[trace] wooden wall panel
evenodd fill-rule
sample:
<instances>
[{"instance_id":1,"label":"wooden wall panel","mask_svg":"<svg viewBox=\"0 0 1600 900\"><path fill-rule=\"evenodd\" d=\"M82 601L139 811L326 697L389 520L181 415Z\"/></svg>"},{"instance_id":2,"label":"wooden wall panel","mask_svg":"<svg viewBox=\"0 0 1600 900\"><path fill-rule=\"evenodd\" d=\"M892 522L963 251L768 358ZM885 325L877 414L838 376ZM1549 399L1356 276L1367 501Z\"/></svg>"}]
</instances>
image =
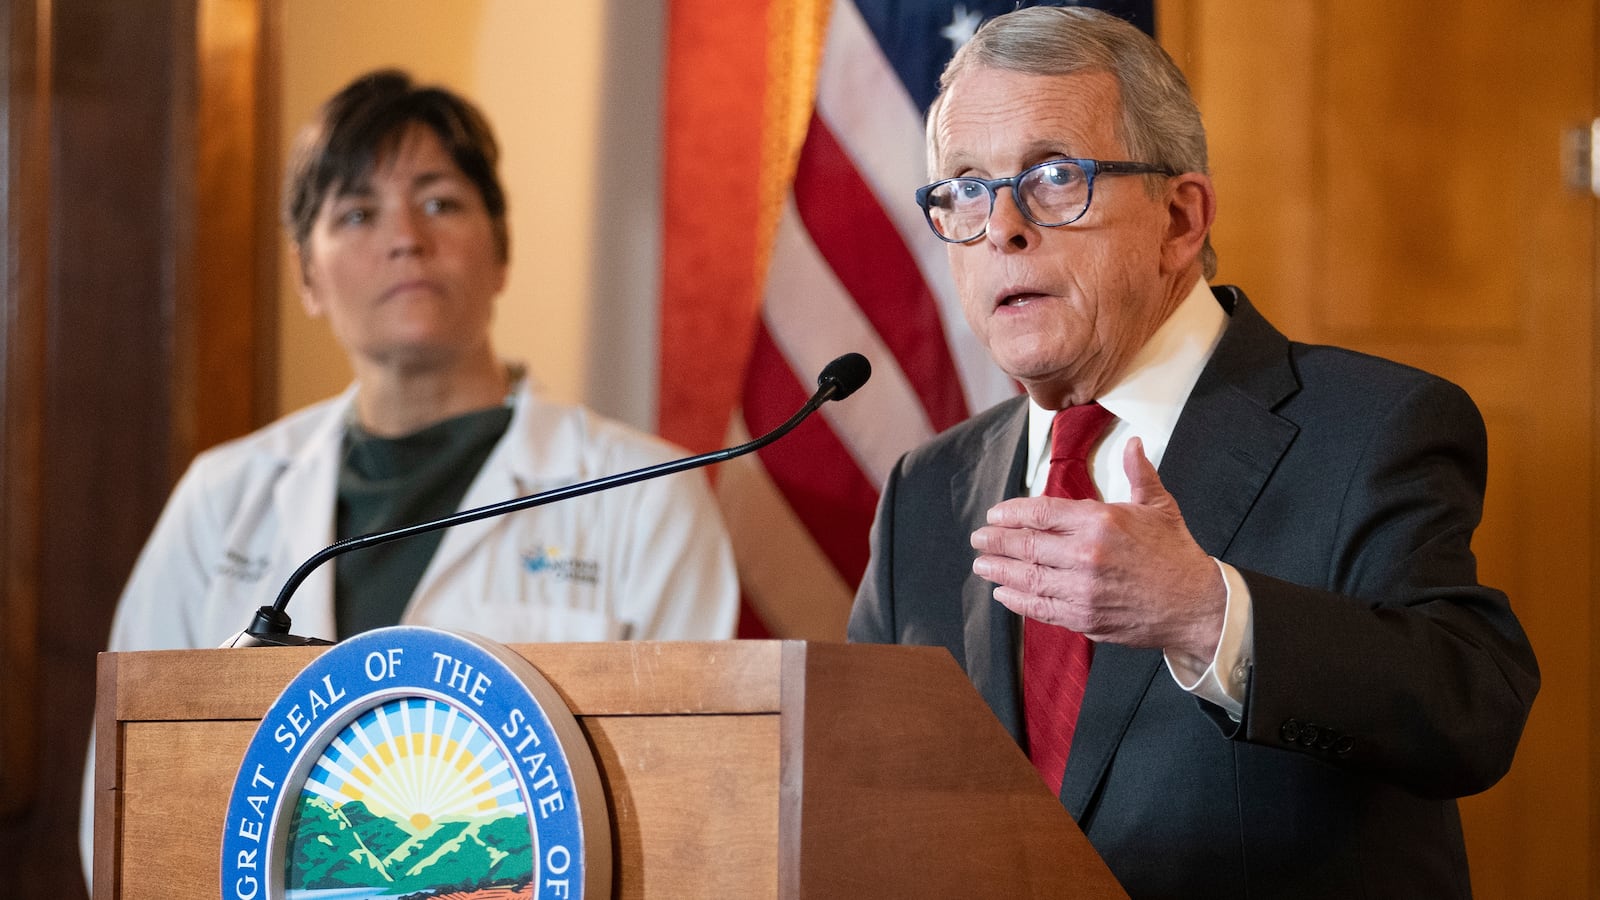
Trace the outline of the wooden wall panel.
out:
<instances>
[{"instance_id":1,"label":"wooden wall panel","mask_svg":"<svg viewBox=\"0 0 1600 900\"><path fill-rule=\"evenodd\" d=\"M275 78L266 77L270 65L269 20L258 0L202 0L198 3L195 126L195 172L192 328L178 362L185 393L175 405L185 413L183 464L196 451L252 430L276 416L276 304L257 301L277 294L277 199L279 184L276 145Z\"/></svg>"},{"instance_id":2,"label":"wooden wall panel","mask_svg":"<svg viewBox=\"0 0 1600 900\"><path fill-rule=\"evenodd\" d=\"M116 15L91 0L56 0L37 6L49 30L35 37L50 61L50 184L42 202L45 242L35 263L43 266L46 287L35 311L45 332L46 351L40 361L40 465L31 473L38 495L37 677L29 718L39 746L27 813L1 832L8 893L21 897L80 897L76 804L93 701L93 656L102 644L117 591L170 485L167 393L173 262L169 225L174 192L168 167L174 33L183 34L181 7L147 3L138 15Z\"/></svg>"},{"instance_id":3,"label":"wooden wall panel","mask_svg":"<svg viewBox=\"0 0 1600 900\"><path fill-rule=\"evenodd\" d=\"M1507 589L1539 656L1544 681L1511 773L1499 785L1462 805L1475 885L1480 896L1595 896L1600 890L1600 724L1591 701L1600 679L1595 666L1596 509L1597 405L1595 199L1569 190L1560 164L1563 133L1596 115L1596 4L1591 0L1506 5L1479 0L1457 4L1393 4L1378 0L1201 0L1162 20L1165 38L1193 83L1207 123L1220 204L1214 235L1223 282L1240 284L1277 325L1297 339L1340 344L1427 368L1463 385L1480 404L1491 435L1486 522L1475 537L1482 581Z\"/></svg>"},{"instance_id":4,"label":"wooden wall panel","mask_svg":"<svg viewBox=\"0 0 1600 900\"><path fill-rule=\"evenodd\" d=\"M93 706L95 653L103 647L117 595L178 474L196 451L271 417L270 334L275 291L262 287L249 261L275 242L261 240L261 185L257 129L262 99L253 89L274 43L261 29L260 0L149 0L134 7L91 0L5 0L1 129L3 133L6 305L0 336L0 414L6 433L0 444L0 636L0 895L81 899L77 798Z\"/></svg>"},{"instance_id":5,"label":"wooden wall panel","mask_svg":"<svg viewBox=\"0 0 1600 900\"><path fill-rule=\"evenodd\" d=\"M1478 559L1481 579L1498 587L1514 598L1526 595L1538 585L1527 577L1533 571L1529 548L1519 537L1525 523L1537 515L1534 497L1513 487L1529 482L1529 449L1515 440L1515 435L1526 434L1532 425L1521 409L1501 404L1488 405L1479 403L1489 435L1489 450L1492 468L1485 498L1483 521L1475 537L1474 550ZM1537 610L1529 610L1523 615L1538 615Z\"/></svg>"},{"instance_id":6,"label":"wooden wall panel","mask_svg":"<svg viewBox=\"0 0 1600 900\"><path fill-rule=\"evenodd\" d=\"M1354 339L1409 337L1419 340L1490 338L1517 330L1518 306L1503 300L1515 296L1519 273L1496 249L1516 234L1506 225L1524 220L1538 193L1529 176L1529 159L1538 156L1530 130L1506 126L1517 114L1535 59L1502 39L1528 32L1524 7L1487 0L1461 0L1446 16L1429 4L1321 4L1315 30L1313 101L1315 152L1310 173L1318 189L1321 218L1318 319L1322 329Z\"/></svg>"},{"instance_id":7,"label":"wooden wall panel","mask_svg":"<svg viewBox=\"0 0 1600 900\"><path fill-rule=\"evenodd\" d=\"M0 185L0 282L6 286L0 311L0 558L0 668L0 796L0 824L26 820L36 799L32 794L38 766L38 635L40 511L39 473L42 463L41 409L43 404L44 314L47 267L45 227L49 166L48 130L49 106L48 52L33 39L40 26L39 11L33 0L7 0L0 10L0 88L8 104L0 114L0 158L4 181Z\"/></svg>"}]
</instances>

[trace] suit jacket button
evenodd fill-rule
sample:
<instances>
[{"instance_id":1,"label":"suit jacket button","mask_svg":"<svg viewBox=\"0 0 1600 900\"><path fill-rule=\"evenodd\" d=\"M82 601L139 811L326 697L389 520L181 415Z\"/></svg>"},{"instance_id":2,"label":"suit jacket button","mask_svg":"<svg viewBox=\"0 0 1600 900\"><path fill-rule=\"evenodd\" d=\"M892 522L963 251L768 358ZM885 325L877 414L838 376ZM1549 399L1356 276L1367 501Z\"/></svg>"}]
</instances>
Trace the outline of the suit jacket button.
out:
<instances>
[{"instance_id":1,"label":"suit jacket button","mask_svg":"<svg viewBox=\"0 0 1600 900\"><path fill-rule=\"evenodd\" d=\"M1285 742L1292 744L1297 742L1300 732L1300 724L1297 720L1290 718L1284 722L1280 728L1280 735Z\"/></svg>"},{"instance_id":2,"label":"suit jacket button","mask_svg":"<svg viewBox=\"0 0 1600 900\"><path fill-rule=\"evenodd\" d=\"M1336 755L1344 756L1349 754L1353 748L1353 739L1347 736L1341 738L1334 746L1333 751Z\"/></svg>"}]
</instances>

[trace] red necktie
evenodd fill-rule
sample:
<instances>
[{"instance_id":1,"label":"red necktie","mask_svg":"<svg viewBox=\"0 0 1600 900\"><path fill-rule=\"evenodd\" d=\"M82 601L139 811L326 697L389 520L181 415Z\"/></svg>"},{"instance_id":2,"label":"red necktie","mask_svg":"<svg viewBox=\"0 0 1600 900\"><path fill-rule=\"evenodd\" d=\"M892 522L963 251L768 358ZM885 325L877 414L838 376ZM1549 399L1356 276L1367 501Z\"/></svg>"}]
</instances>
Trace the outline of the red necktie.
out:
<instances>
[{"instance_id":1,"label":"red necktie","mask_svg":"<svg viewBox=\"0 0 1600 900\"><path fill-rule=\"evenodd\" d=\"M1059 794L1093 654L1093 643L1077 632L1029 618L1024 620L1023 643L1023 703L1030 758L1052 791ZM1072 499L1100 499L1087 469L1087 451L1100 439L1113 416L1096 402L1059 410L1052 425L1051 460L1044 495Z\"/></svg>"}]
</instances>

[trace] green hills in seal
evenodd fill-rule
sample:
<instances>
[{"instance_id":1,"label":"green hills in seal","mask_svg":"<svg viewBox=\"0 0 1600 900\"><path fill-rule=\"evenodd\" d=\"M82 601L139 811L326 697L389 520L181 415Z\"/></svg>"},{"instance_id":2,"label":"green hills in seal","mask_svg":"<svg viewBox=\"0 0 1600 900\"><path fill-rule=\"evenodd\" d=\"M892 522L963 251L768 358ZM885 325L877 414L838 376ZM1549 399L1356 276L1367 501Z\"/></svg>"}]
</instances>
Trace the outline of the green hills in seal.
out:
<instances>
[{"instance_id":1,"label":"green hills in seal","mask_svg":"<svg viewBox=\"0 0 1600 900\"><path fill-rule=\"evenodd\" d=\"M532 843L527 815L514 813L483 818L461 817L439 819L418 835L395 819L373 813L362 801L352 801L336 806L320 797L302 792L290 824L286 885L289 890L314 890L357 887L379 889L394 895L443 887L467 889L528 883L532 877Z\"/></svg>"}]
</instances>

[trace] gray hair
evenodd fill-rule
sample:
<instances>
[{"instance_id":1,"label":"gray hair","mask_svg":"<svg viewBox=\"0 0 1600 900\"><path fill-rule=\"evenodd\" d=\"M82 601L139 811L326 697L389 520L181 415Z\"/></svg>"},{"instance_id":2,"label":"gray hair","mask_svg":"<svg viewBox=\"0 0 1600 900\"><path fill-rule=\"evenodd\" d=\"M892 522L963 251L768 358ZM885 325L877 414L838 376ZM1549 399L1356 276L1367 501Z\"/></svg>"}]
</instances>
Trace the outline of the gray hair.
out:
<instances>
[{"instance_id":1,"label":"gray hair","mask_svg":"<svg viewBox=\"0 0 1600 900\"><path fill-rule=\"evenodd\" d=\"M1111 73L1120 88L1122 115L1116 129L1133 160L1156 164L1180 172L1209 172L1205 129L1186 79L1172 59L1153 39L1118 17L1093 9L1077 7L1029 7L988 20L948 63L939 80L940 92L928 112L927 137L930 167L936 170L940 151L935 126L949 88L967 69L985 67L1032 75L1051 76L1095 72ZM1218 262L1208 234L1200 257L1206 279L1214 277Z\"/></svg>"}]
</instances>

